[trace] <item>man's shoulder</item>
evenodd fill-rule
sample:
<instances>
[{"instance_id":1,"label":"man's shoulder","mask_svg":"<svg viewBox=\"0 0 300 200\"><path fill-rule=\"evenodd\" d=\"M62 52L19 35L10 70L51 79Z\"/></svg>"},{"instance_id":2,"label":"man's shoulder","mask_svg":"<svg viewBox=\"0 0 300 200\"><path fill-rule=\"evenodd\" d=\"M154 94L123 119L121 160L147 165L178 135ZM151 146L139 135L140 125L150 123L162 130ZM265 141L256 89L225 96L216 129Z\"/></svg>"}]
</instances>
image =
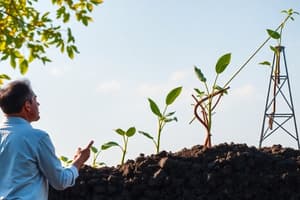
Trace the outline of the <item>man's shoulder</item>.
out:
<instances>
[{"instance_id":1,"label":"man's shoulder","mask_svg":"<svg viewBox=\"0 0 300 200\"><path fill-rule=\"evenodd\" d=\"M34 134L36 134L42 137L50 135L45 131L41 129L33 128L32 128L31 132Z\"/></svg>"}]
</instances>

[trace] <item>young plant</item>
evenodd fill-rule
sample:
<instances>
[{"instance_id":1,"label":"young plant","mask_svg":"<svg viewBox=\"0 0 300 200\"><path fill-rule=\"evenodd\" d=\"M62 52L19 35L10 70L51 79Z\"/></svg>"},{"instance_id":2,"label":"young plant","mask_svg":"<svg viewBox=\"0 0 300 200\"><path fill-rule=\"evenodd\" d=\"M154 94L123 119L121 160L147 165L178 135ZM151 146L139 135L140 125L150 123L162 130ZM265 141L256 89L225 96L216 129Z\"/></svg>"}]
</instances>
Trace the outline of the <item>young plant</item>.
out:
<instances>
[{"instance_id":1,"label":"young plant","mask_svg":"<svg viewBox=\"0 0 300 200\"><path fill-rule=\"evenodd\" d=\"M143 131L139 131L139 133L140 133L153 141L154 144L156 149L156 153L159 153L160 149L160 144L161 134L163 129L166 124L172 121L177 121L177 118L172 116L176 113L174 112L167 112L168 107L173 103L180 94L182 90L182 87L178 87L173 89L167 94L165 101L165 105L166 103L162 113L161 111L156 103L150 98L148 98L149 103L152 113L157 117L158 123L157 139L155 140L153 136L152 135L148 133Z\"/></svg>"},{"instance_id":2,"label":"young plant","mask_svg":"<svg viewBox=\"0 0 300 200\"><path fill-rule=\"evenodd\" d=\"M204 92L198 89L194 89L197 95L192 95L193 99L197 102L194 105L194 117L191 122L195 119L199 120L201 124L205 127L206 131L206 138L204 144L205 147L211 147L211 139L212 117L213 111L216 107L219 102L221 97L226 93L229 88L228 86L231 81L241 72L260 50L265 46L270 39L279 39L279 46L281 43L281 36L282 30L285 24L289 19L294 20L292 16L294 14L300 14L292 10L294 9L289 9L288 11L282 11L288 15L286 17L275 30L268 29L267 31L269 35L268 37L254 52L238 69L231 77L223 87L221 87L216 84L218 76L223 72L230 62L231 57L230 53L224 55L220 57L216 65L216 77L210 91L209 89L205 77L199 68L195 67L194 69L197 76L201 82L203 82L205 88ZM272 47L271 48L276 54L276 55L280 53L280 48ZM270 64L267 61L260 63L266 65ZM218 100L213 101L215 97ZM280 29L280 33L276 32Z\"/></svg>"},{"instance_id":3,"label":"young plant","mask_svg":"<svg viewBox=\"0 0 300 200\"><path fill-rule=\"evenodd\" d=\"M127 152L128 145L128 141L129 137L131 137L136 133L136 129L135 127L131 127L126 131L124 130L119 128L115 130L116 133L122 136L123 140L123 146L119 145L117 142L111 141L104 144L101 147L102 150L105 150L115 146L119 147L121 149L122 153L121 165L123 165L124 164L125 156Z\"/></svg>"},{"instance_id":4,"label":"young plant","mask_svg":"<svg viewBox=\"0 0 300 200\"><path fill-rule=\"evenodd\" d=\"M201 90L197 88L195 88L196 95L192 95L192 96L196 102L194 106L194 113L195 117L190 123L196 118L206 129L206 136L204 146L208 148L211 147L211 137L212 117L213 111L216 107L224 93L225 95L230 87L223 88L216 84L219 76L226 68L229 64L231 59L231 54L229 53L220 57L217 62L215 69L216 75L215 79L211 88L210 89L207 83L207 80L201 70L195 66L194 70L198 78L204 85L205 89Z\"/></svg>"},{"instance_id":5,"label":"young plant","mask_svg":"<svg viewBox=\"0 0 300 200\"><path fill-rule=\"evenodd\" d=\"M70 165L70 164L74 161L65 156L60 156L59 159L64 167L66 167Z\"/></svg>"},{"instance_id":6,"label":"young plant","mask_svg":"<svg viewBox=\"0 0 300 200\"><path fill-rule=\"evenodd\" d=\"M94 168L98 168L104 165L106 164L103 162L97 162L98 157L102 149L101 146L98 150L95 146L92 146L91 149L91 151L93 155L92 162L91 166Z\"/></svg>"},{"instance_id":7,"label":"young plant","mask_svg":"<svg viewBox=\"0 0 300 200\"><path fill-rule=\"evenodd\" d=\"M290 19L294 22L294 19L292 15L296 14L299 15L299 13L294 11L293 12L293 9L285 10L281 12L287 14L286 20L279 26L279 31L278 33L277 30L266 29L269 36L273 39L277 41L277 42L276 46L270 46L270 48L274 53L274 61L272 65L274 65L274 71L273 69L274 77L274 82L273 89L274 99L272 103L272 112L270 116L269 117L269 126L271 130L273 127L273 122L274 118L273 117L276 111L276 102L275 97L277 92L277 88L279 88L280 80L280 54L282 51L284 47L281 45L282 41L282 34L284 26L288 19ZM271 63L269 61L265 61L258 64L264 65L271 66Z\"/></svg>"}]
</instances>

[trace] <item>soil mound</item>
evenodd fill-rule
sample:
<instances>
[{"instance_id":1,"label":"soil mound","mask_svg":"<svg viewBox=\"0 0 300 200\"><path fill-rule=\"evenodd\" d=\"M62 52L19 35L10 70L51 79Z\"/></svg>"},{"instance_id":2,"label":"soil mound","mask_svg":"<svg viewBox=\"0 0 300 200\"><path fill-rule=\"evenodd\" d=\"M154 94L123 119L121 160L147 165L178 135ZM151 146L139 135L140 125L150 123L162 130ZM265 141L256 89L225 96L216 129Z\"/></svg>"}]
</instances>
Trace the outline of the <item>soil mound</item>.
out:
<instances>
[{"instance_id":1,"label":"soil mound","mask_svg":"<svg viewBox=\"0 0 300 200\"><path fill-rule=\"evenodd\" d=\"M128 160L124 165L115 167L106 167L95 169L85 165L80 171L80 175L76 182L75 186L63 191L57 191L50 188L49 200L159 200L251 200L255 199L264 200L300 200L300 151L289 148L284 148L279 145L275 145L258 149L254 147L249 147L245 144L221 144L205 150L200 144L189 149L184 149L175 153L163 151L155 155L146 156L142 154L134 160Z\"/></svg>"}]
</instances>

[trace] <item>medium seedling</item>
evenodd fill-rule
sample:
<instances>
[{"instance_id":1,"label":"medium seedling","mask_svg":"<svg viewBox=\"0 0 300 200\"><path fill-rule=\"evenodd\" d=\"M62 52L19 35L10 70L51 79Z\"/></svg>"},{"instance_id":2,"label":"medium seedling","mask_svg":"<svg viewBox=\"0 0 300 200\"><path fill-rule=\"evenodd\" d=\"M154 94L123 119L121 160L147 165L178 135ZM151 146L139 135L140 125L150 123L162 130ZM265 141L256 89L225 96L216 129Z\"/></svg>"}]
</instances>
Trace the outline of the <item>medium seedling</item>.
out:
<instances>
[{"instance_id":1,"label":"medium seedling","mask_svg":"<svg viewBox=\"0 0 300 200\"><path fill-rule=\"evenodd\" d=\"M162 113L155 101L150 98L148 98L149 105L152 112L157 118L158 124L157 138L156 141L152 135L148 133L143 131L139 131L139 133L140 133L153 141L154 144L156 149L156 153L159 153L160 148L160 144L161 134L163 129L166 124L172 121L177 121L177 118L173 116L176 113L174 112L167 112L168 107L173 103L180 94L182 90L182 87L178 87L173 89L167 94L165 101L165 106Z\"/></svg>"},{"instance_id":2,"label":"medium seedling","mask_svg":"<svg viewBox=\"0 0 300 200\"><path fill-rule=\"evenodd\" d=\"M129 137L131 137L136 133L136 129L135 127L131 127L126 131L124 130L119 128L115 130L116 133L122 136L123 140L123 146L119 145L117 142L111 141L104 144L101 147L102 150L105 150L110 148L116 146L120 148L122 152L121 165L123 165L124 164L125 156L127 152L128 145L128 141Z\"/></svg>"}]
</instances>

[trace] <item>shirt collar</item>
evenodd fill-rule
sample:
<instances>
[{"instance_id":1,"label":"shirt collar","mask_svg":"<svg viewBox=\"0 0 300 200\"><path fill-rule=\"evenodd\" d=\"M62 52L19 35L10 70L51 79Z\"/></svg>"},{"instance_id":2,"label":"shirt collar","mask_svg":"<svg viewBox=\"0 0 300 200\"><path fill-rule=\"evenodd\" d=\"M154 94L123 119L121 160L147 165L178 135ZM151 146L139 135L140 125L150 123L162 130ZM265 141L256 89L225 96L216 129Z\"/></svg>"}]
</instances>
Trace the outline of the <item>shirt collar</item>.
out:
<instances>
[{"instance_id":1,"label":"shirt collar","mask_svg":"<svg viewBox=\"0 0 300 200\"><path fill-rule=\"evenodd\" d=\"M3 121L3 124L26 124L30 125L30 123L28 121L21 117L10 116L6 116Z\"/></svg>"}]
</instances>

